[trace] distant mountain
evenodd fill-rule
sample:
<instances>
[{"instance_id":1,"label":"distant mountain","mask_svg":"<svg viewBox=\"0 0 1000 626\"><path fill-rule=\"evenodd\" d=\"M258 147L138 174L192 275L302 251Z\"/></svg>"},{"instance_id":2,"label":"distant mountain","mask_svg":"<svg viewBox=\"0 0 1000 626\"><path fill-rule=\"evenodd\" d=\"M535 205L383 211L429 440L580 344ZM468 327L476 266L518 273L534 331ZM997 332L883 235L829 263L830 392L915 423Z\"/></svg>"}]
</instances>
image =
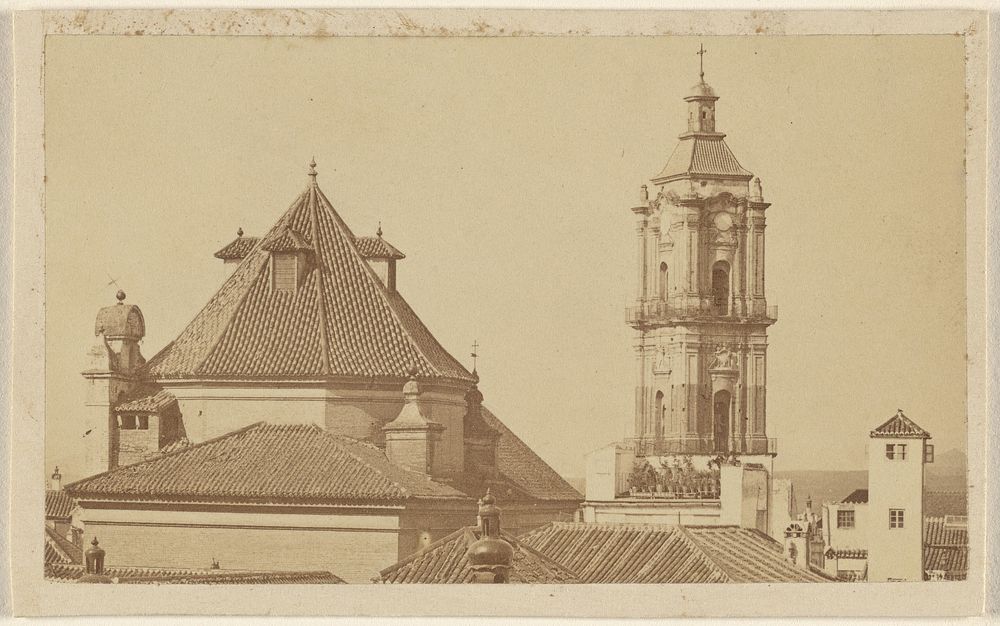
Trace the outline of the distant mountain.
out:
<instances>
[{"instance_id":1,"label":"distant mountain","mask_svg":"<svg viewBox=\"0 0 1000 626\"><path fill-rule=\"evenodd\" d=\"M818 511L823 502L839 501L856 489L868 489L868 472L864 470L840 471L814 470L800 470L796 471L775 471L775 479L792 478L794 492L799 510L804 510L807 497L811 495L814 510ZM926 466L925 487L927 491L940 492L965 492L967 488L965 468L965 455L959 450L951 450L935 458L935 463ZM943 459L944 463L938 463L939 459Z\"/></svg>"}]
</instances>

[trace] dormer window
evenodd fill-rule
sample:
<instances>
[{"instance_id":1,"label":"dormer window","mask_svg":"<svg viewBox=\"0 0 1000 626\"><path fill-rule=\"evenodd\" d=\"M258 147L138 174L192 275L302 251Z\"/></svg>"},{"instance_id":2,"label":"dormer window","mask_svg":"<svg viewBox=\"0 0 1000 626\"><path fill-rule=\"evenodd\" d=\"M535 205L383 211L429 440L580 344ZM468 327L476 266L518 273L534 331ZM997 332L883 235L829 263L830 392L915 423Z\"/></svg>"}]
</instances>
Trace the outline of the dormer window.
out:
<instances>
[{"instance_id":1,"label":"dormer window","mask_svg":"<svg viewBox=\"0 0 1000 626\"><path fill-rule=\"evenodd\" d=\"M307 272L309 255L311 251L310 245L301 234L289 228L285 228L272 238L264 242L263 247L271 253L271 285L274 290L282 292L293 292L297 290Z\"/></svg>"},{"instance_id":2,"label":"dormer window","mask_svg":"<svg viewBox=\"0 0 1000 626\"><path fill-rule=\"evenodd\" d=\"M273 268L272 272L274 289L282 291L293 291L297 289L298 266L297 254L292 253L274 253L272 258Z\"/></svg>"}]
</instances>

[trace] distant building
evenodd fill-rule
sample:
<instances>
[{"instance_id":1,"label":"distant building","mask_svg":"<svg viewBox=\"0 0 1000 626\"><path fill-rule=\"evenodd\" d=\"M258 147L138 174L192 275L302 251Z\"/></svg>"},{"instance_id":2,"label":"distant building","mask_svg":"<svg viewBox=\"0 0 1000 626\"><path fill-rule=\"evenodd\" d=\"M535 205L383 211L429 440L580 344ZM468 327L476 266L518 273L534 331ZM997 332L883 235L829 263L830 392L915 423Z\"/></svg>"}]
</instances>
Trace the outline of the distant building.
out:
<instances>
[{"instance_id":1,"label":"distant building","mask_svg":"<svg viewBox=\"0 0 1000 626\"><path fill-rule=\"evenodd\" d=\"M147 363L139 348L146 331L144 313L119 290L117 303L98 311L89 366L83 373L89 388L84 414L87 478L66 487L80 503L84 526L96 529L122 565L188 567L211 550L238 567L260 567L246 547L247 533L259 533L261 543L281 553L281 568L312 568L317 559L352 562L337 573L359 581L476 519L476 498L488 488L505 499L508 526L515 534L556 519L571 519L583 497L483 406L478 374L463 367L434 338L398 292L397 262L405 257L378 233L373 237L355 237L319 188L313 163L307 188L262 238L240 236L215 255L234 268L219 290L178 336ZM385 476L402 477L393 484Z\"/></svg>"},{"instance_id":2,"label":"distant building","mask_svg":"<svg viewBox=\"0 0 1000 626\"><path fill-rule=\"evenodd\" d=\"M934 447L928 443L931 435L900 411L869 434L869 488L856 490L838 502L824 503L823 510L826 570L842 580L861 581L963 580L966 576L968 548L966 502L963 494L926 492L924 481L925 464L933 462Z\"/></svg>"},{"instance_id":3,"label":"distant building","mask_svg":"<svg viewBox=\"0 0 1000 626\"><path fill-rule=\"evenodd\" d=\"M584 583L658 584L665 583L750 583L831 582L831 578L801 559L796 563L786 558L781 543L756 530L729 526L697 526L642 524L553 522L520 536L521 542L578 574Z\"/></svg>"},{"instance_id":4,"label":"distant building","mask_svg":"<svg viewBox=\"0 0 1000 626\"><path fill-rule=\"evenodd\" d=\"M767 436L767 330L776 320L776 308L768 305L765 293L765 237L767 204L760 180L741 166L716 127L717 92L704 81L704 74L684 99L689 108L687 126L663 170L652 179L655 196L643 184L638 205L631 209L636 219L636 298L626 311L628 324L635 330L636 378L634 415L627 420L625 439L590 453L587 458L586 500L583 507L585 521L738 525L780 537L794 513L791 485L771 479L777 441Z\"/></svg>"}]
</instances>

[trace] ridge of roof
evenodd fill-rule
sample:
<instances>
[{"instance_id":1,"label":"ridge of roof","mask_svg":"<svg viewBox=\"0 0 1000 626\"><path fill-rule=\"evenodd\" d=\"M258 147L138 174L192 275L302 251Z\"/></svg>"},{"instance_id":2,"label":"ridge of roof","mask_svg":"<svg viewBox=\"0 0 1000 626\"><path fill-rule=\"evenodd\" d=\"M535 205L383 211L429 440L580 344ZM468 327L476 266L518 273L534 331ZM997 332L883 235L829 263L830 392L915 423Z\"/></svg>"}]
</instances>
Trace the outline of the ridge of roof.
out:
<instances>
[{"instance_id":1,"label":"ridge of roof","mask_svg":"<svg viewBox=\"0 0 1000 626\"><path fill-rule=\"evenodd\" d=\"M274 424L259 422L222 436L84 479L66 487L82 497L102 497L116 499L129 496L144 500L187 498L248 502L336 502L341 500L398 502L412 498L456 499L467 500L468 496L455 488L393 464L380 449L347 437L334 435L314 424Z\"/></svg>"},{"instance_id":2,"label":"ridge of roof","mask_svg":"<svg viewBox=\"0 0 1000 626\"><path fill-rule=\"evenodd\" d=\"M523 492L535 499L561 501L583 501L583 495L572 486L484 405L481 408L481 415L487 426L491 427L499 433L497 445L497 468L502 477L512 483Z\"/></svg>"},{"instance_id":3,"label":"ridge of roof","mask_svg":"<svg viewBox=\"0 0 1000 626\"><path fill-rule=\"evenodd\" d=\"M927 439L931 437L930 433L919 426L904 414L900 408L896 414L891 417L885 422L878 427L871 431L870 436L876 438L916 438Z\"/></svg>"},{"instance_id":4,"label":"ridge of roof","mask_svg":"<svg viewBox=\"0 0 1000 626\"><path fill-rule=\"evenodd\" d=\"M347 376L406 378L412 364L417 366L419 376L472 382L472 375L440 345L398 293L388 291L358 249L357 239L317 185L310 184L180 333L141 368L142 376L155 380L178 378L287 378ZM270 250L286 238L294 249L309 245L311 262L297 289L289 293L273 291L267 278Z\"/></svg>"}]
</instances>

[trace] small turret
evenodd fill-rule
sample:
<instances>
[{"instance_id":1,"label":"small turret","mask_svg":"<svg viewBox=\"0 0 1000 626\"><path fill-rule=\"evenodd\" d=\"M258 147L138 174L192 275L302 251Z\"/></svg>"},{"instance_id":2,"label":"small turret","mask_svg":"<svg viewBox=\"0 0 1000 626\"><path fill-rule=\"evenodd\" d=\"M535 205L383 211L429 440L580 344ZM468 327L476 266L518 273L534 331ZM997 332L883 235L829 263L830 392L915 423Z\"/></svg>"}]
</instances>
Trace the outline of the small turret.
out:
<instances>
[{"instance_id":1,"label":"small turret","mask_svg":"<svg viewBox=\"0 0 1000 626\"><path fill-rule=\"evenodd\" d=\"M478 518L479 516L478 540L469 546L467 553L469 566L473 573L473 583L508 583L514 552L512 545L501 537L500 528L501 510L496 506L494 497L488 488L485 495L479 502Z\"/></svg>"},{"instance_id":2,"label":"small turret","mask_svg":"<svg viewBox=\"0 0 1000 626\"><path fill-rule=\"evenodd\" d=\"M101 583L105 584L113 582L111 578L105 574L104 562L105 560L105 550L99 547L98 540L95 535L91 543L91 547L85 553L85 557L86 573L78 579L77 583Z\"/></svg>"},{"instance_id":3,"label":"small turret","mask_svg":"<svg viewBox=\"0 0 1000 626\"><path fill-rule=\"evenodd\" d=\"M50 489L56 491L60 491L62 488L62 474L61 474L58 466L56 466L52 475L50 479Z\"/></svg>"}]
</instances>

